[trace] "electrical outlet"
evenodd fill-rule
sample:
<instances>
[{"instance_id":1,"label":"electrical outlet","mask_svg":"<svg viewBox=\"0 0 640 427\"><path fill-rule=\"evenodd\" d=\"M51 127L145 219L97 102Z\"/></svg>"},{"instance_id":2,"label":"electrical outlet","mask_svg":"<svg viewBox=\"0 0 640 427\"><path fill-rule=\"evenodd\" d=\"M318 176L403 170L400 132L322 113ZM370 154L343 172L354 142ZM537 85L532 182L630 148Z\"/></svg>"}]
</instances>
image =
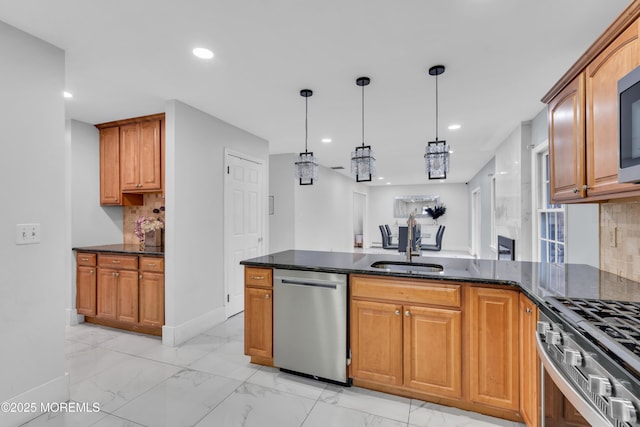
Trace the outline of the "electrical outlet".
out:
<instances>
[{"instance_id":1,"label":"electrical outlet","mask_svg":"<svg viewBox=\"0 0 640 427\"><path fill-rule=\"evenodd\" d=\"M16 245L36 244L40 243L40 224L16 224Z\"/></svg>"},{"instance_id":2,"label":"electrical outlet","mask_svg":"<svg viewBox=\"0 0 640 427\"><path fill-rule=\"evenodd\" d=\"M614 248L617 247L617 227L613 227L613 229L609 230L609 237L608 242L609 240L609 246Z\"/></svg>"}]
</instances>

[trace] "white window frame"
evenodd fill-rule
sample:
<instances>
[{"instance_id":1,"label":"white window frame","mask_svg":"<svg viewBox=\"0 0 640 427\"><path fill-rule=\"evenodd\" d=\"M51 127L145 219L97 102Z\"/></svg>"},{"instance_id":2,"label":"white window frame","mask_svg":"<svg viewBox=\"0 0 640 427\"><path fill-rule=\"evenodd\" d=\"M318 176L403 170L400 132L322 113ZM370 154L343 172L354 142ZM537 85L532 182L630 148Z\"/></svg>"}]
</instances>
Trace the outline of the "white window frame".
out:
<instances>
[{"instance_id":1,"label":"white window frame","mask_svg":"<svg viewBox=\"0 0 640 427\"><path fill-rule=\"evenodd\" d=\"M541 260L540 253L541 248L540 239L541 232L540 215L541 211L550 212L564 212L564 220L563 224L564 230L564 262L566 262L566 257L568 244L567 239L567 218L565 206L563 204L561 208L541 209L540 206L541 201L547 200L547 187L542 185L542 179L539 159L549 151L549 147L548 140L532 148L531 164L532 178L531 182L532 188L531 194L532 200L532 244L532 260L538 262L546 262L545 260Z\"/></svg>"}]
</instances>

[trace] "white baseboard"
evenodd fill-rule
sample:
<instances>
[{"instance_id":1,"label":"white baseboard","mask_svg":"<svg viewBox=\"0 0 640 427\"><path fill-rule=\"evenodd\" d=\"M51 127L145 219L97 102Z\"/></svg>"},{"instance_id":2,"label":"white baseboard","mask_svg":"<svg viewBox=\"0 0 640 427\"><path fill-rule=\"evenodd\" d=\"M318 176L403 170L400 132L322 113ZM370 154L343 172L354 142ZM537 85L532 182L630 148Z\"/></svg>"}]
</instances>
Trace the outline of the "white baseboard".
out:
<instances>
[{"instance_id":1,"label":"white baseboard","mask_svg":"<svg viewBox=\"0 0 640 427\"><path fill-rule=\"evenodd\" d=\"M163 326L162 331L162 344L174 347L179 345L201 333L225 321L226 319L224 307L220 307L205 314L176 326Z\"/></svg>"},{"instance_id":2,"label":"white baseboard","mask_svg":"<svg viewBox=\"0 0 640 427\"><path fill-rule=\"evenodd\" d=\"M3 412L0 418L0 427L12 427L22 425L30 420L39 416L43 413L41 410L41 404L46 404L66 402L70 400L69 383L69 373L65 374L52 380L5 401L10 405L13 403L22 405L27 404L31 405L30 409L35 409L35 412L18 411L16 412ZM16 409L25 409L19 408L16 405Z\"/></svg>"},{"instance_id":3,"label":"white baseboard","mask_svg":"<svg viewBox=\"0 0 640 427\"><path fill-rule=\"evenodd\" d=\"M77 309L73 308L70 308L66 309L66 319L67 323L66 323L68 326L72 326L77 325L84 322L84 315L82 315L78 314Z\"/></svg>"}]
</instances>

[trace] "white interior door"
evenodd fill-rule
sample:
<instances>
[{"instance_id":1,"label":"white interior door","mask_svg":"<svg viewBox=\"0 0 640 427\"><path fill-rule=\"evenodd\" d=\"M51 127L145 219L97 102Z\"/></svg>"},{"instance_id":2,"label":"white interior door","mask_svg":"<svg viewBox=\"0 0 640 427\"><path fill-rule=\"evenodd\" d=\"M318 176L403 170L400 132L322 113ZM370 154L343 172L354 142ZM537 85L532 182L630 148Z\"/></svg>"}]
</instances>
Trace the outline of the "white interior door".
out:
<instances>
[{"instance_id":1,"label":"white interior door","mask_svg":"<svg viewBox=\"0 0 640 427\"><path fill-rule=\"evenodd\" d=\"M225 244L225 299L226 303L225 314L229 317L244 310L244 268L239 261L263 255L264 251L264 181L264 167L262 163L245 158L240 154L226 152L225 158L226 164L225 173Z\"/></svg>"}]
</instances>

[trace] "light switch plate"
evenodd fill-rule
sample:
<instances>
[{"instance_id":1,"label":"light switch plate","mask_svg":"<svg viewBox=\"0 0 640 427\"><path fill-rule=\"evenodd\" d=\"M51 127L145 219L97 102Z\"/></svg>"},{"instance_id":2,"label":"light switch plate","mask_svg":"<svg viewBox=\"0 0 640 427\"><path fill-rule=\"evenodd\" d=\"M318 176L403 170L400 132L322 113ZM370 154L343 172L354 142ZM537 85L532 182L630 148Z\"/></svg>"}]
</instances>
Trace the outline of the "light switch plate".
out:
<instances>
[{"instance_id":1,"label":"light switch plate","mask_svg":"<svg viewBox=\"0 0 640 427\"><path fill-rule=\"evenodd\" d=\"M16 245L36 244L40 243L40 224L38 223L36 224L16 224Z\"/></svg>"}]
</instances>

